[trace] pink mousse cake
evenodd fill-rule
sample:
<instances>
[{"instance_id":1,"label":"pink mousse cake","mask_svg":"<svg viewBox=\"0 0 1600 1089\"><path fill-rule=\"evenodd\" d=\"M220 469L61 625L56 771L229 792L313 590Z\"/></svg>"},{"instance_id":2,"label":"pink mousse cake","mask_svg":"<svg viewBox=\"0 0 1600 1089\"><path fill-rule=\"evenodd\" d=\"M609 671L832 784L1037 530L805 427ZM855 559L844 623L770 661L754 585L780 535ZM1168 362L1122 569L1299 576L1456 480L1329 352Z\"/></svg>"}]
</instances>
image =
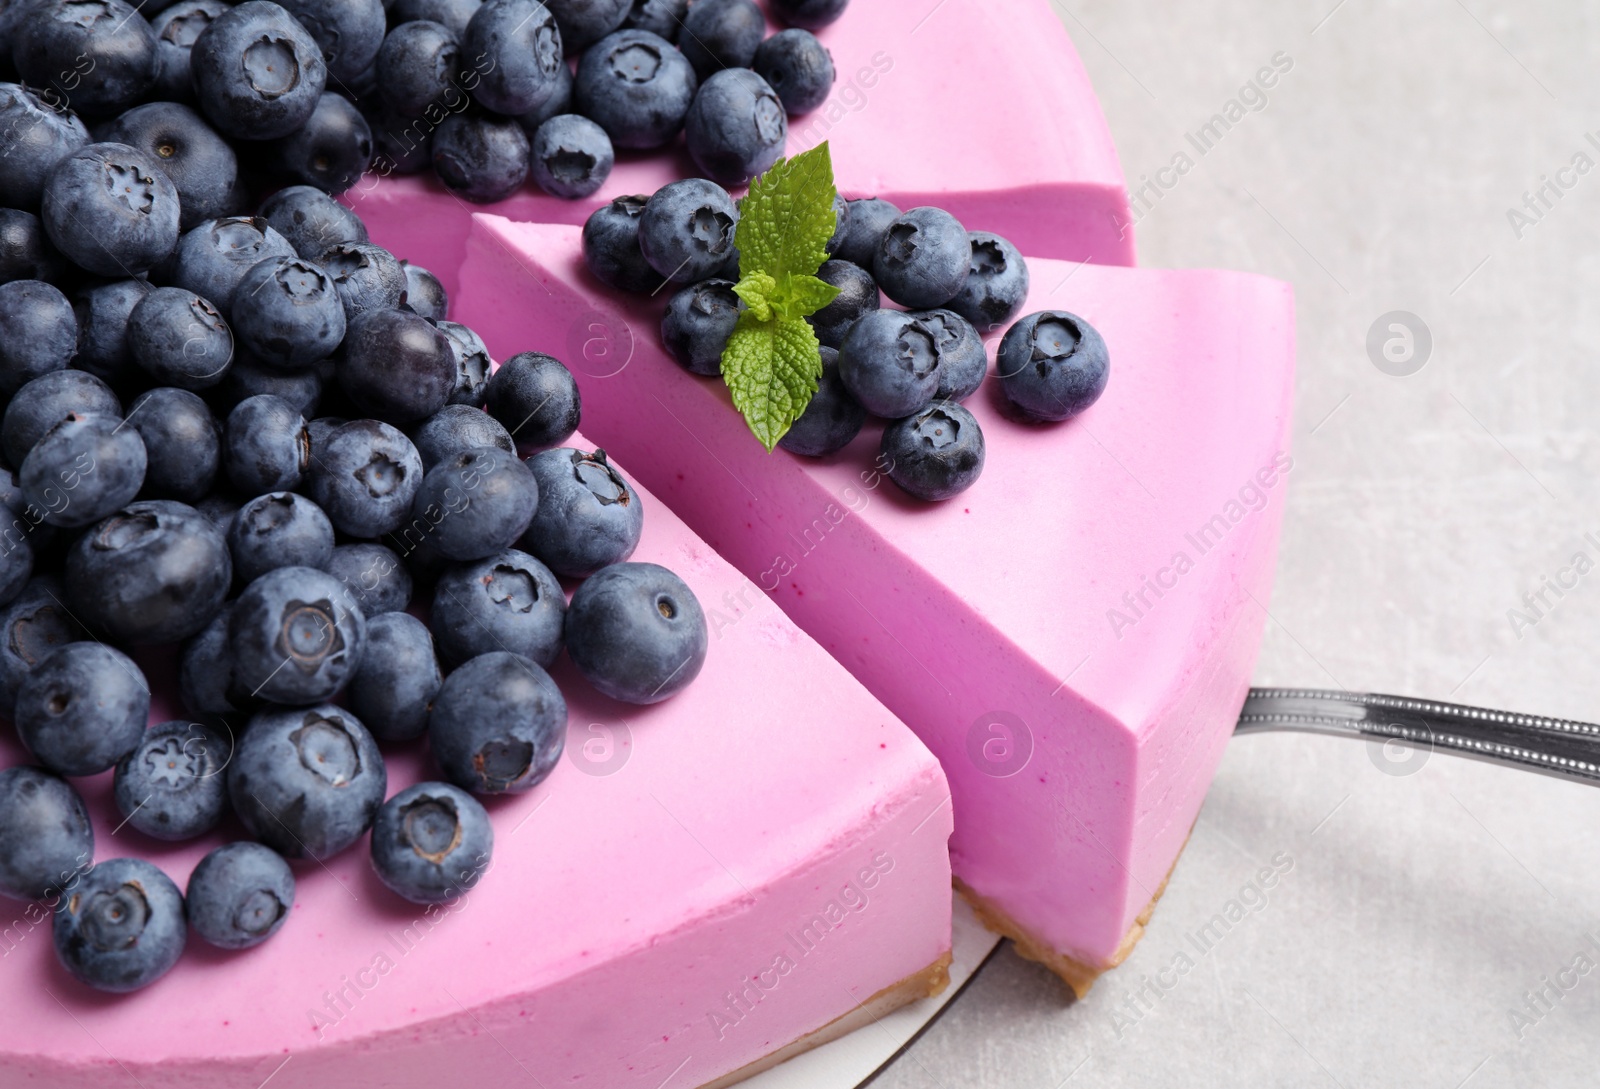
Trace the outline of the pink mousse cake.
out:
<instances>
[{"instance_id":1,"label":"pink mousse cake","mask_svg":"<svg viewBox=\"0 0 1600 1089\"><path fill-rule=\"evenodd\" d=\"M424 908L398 899L372 873L365 840L324 866L301 865L292 919L267 945L229 954L194 940L176 969L136 995L106 996L75 983L55 962L48 918L39 907L0 901L0 1085L84 1089L139 1085L154 1089L295 1089L528 1085L602 1087L724 1084L944 987L950 947L949 788L937 762L901 722L648 492L645 531L635 558L663 563L685 578L705 606L738 618L717 631L698 680L678 696L649 708L618 704L596 694L563 659L554 672L571 707L566 757L547 781L529 793L488 801L497 840L490 872L454 906ZM240 831L236 827L182 846L158 843L115 823L109 774L76 782L95 816L97 858L134 855L156 862L181 886L203 854ZM391 792L438 773L411 747L387 753ZM3 733L0 763L28 762L9 730Z\"/></svg>"},{"instance_id":2,"label":"pink mousse cake","mask_svg":"<svg viewBox=\"0 0 1600 1089\"><path fill-rule=\"evenodd\" d=\"M874 467L881 427L870 424L845 451L820 461L762 449L732 406L724 383L687 374L659 348L659 300L623 298L594 282L583 265L578 229L476 216L460 276L460 316L498 353L537 347L570 362L583 390L586 431L637 469L647 484L919 734L941 761L953 789L956 830L950 846L957 882L990 924L1080 989L1128 954L1186 839L1244 699L1264 623L1287 475L1293 356L1293 304L1288 284L1235 272L1138 270L1030 259L1032 291L1022 312L1063 308L1086 318L1105 336L1112 362L1108 391L1088 412L1066 424L1036 425L1012 417L993 379L968 400L987 438L986 471L971 489L940 505L908 499ZM737 621L711 603L713 631Z\"/></svg>"},{"instance_id":3,"label":"pink mousse cake","mask_svg":"<svg viewBox=\"0 0 1600 1089\"><path fill-rule=\"evenodd\" d=\"M1106 264L1133 264L1134 250L1123 174L1098 100L1061 21L1046 0L952 0L913 5L895 0L862 0L817 34L833 56L838 79L828 100L812 113L790 118L789 155L829 141L839 192L850 198L881 196L904 209L928 204L943 207L971 228L1000 232L1027 253ZM364 218L374 241L437 274L454 295L470 215L479 208L446 191L429 172L412 177L384 177L381 163L341 198ZM548 196L532 183L491 210L516 220L581 225L594 209L621 195L652 193L671 181L699 174L680 139L667 150L621 153L606 184L588 200L570 201Z\"/></svg>"}]
</instances>

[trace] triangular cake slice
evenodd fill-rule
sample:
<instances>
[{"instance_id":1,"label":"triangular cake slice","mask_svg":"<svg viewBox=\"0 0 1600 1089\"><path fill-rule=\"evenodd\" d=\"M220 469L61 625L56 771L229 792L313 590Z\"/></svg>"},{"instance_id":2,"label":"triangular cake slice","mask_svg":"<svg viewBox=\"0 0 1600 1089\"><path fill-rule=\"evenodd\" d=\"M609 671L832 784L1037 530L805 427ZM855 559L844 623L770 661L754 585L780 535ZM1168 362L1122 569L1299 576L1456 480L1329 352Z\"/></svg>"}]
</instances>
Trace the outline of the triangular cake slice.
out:
<instances>
[{"instance_id":1,"label":"triangular cake slice","mask_svg":"<svg viewBox=\"0 0 1600 1089\"><path fill-rule=\"evenodd\" d=\"M284 929L256 950L226 954L195 940L170 975L135 995L107 997L78 985L55 964L47 915L8 901L0 909L1 1084L86 1089L113 1085L326 1087L513 1085L704 1086L753 1071L943 988L950 951L949 790L938 764L914 735L654 496L645 492L644 537L634 558L666 564L687 581L707 610L738 610L739 621L716 632L701 675L677 696L651 707L624 706L597 695L562 658L554 672L570 705L567 754L539 788L488 802L497 838L490 872L453 907L427 909L399 900L372 873L365 839L324 866L297 865L297 903ZM78 782L95 817L97 859L134 854L159 864L181 887L203 852L244 833L234 824L196 844L162 845L116 823L108 774ZM391 792L437 774L417 745L387 752ZM28 761L7 730L0 756L6 765Z\"/></svg>"},{"instance_id":2,"label":"triangular cake slice","mask_svg":"<svg viewBox=\"0 0 1600 1089\"><path fill-rule=\"evenodd\" d=\"M788 155L829 141L839 190L848 197L881 196L904 208L930 204L945 208L965 223L1007 236L1028 253L1107 264L1133 264L1134 250L1125 183L1110 133L1085 70L1056 12L1043 0L996 4L986 0L931 0L921 7L878 0L862 0L818 34L834 58L838 80L828 101L810 114L791 118ZM448 193L431 174L385 177L381 162L342 198L364 218L375 241L433 271L454 289L469 215L480 209ZM621 153L608 182L591 198L571 202L544 194L533 182L489 210L521 221L582 224L592 210L623 194L650 194L671 181L700 174L680 139L665 151Z\"/></svg>"},{"instance_id":3,"label":"triangular cake slice","mask_svg":"<svg viewBox=\"0 0 1600 1089\"><path fill-rule=\"evenodd\" d=\"M917 732L941 760L955 792L955 877L990 923L1080 988L1126 955L1185 840L1244 699L1263 628L1286 484L1293 361L1293 304L1288 284L1238 272L1137 270L1032 259L1028 311L1062 308L1088 319L1106 338L1112 363L1108 391L1088 412L1062 425L1025 424L1010 416L993 379L967 401L986 434L987 465L974 487L941 505L910 500L873 468L881 430L870 425L848 449L821 461L762 449L732 406L724 384L685 373L659 347L659 299L622 298L593 281L582 264L578 229L477 216L461 276L459 315L499 353L533 346L567 359L579 377L588 432L635 467L647 484Z\"/></svg>"}]
</instances>

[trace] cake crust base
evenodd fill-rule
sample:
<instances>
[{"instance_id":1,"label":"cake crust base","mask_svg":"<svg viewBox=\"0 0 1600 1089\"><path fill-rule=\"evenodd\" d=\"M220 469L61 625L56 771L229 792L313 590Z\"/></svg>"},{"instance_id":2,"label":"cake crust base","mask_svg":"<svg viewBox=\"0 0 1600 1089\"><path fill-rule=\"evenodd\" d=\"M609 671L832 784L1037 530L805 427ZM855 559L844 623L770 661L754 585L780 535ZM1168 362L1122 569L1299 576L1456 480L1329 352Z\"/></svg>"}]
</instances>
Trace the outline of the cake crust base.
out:
<instances>
[{"instance_id":1,"label":"cake crust base","mask_svg":"<svg viewBox=\"0 0 1600 1089\"><path fill-rule=\"evenodd\" d=\"M946 951L940 958L925 968L881 990L851 1010L818 1029L746 1065L703 1085L700 1089L724 1089L775 1066L806 1051L830 1042L876 1021L899 1008L921 999L937 996L949 985L950 952Z\"/></svg>"}]
</instances>

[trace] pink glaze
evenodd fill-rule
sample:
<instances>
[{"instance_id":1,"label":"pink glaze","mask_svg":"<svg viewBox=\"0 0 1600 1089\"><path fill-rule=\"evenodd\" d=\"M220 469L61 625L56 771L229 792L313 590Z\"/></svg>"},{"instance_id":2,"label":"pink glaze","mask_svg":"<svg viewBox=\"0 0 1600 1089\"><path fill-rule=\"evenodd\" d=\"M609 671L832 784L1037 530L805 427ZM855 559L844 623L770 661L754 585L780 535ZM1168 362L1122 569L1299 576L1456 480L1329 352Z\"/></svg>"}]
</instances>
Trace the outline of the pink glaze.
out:
<instances>
[{"instance_id":1,"label":"pink glaze","mask_svg":"<svg viewBox=\"0 0 1600 1089\"><path fill-rule=\"evenodd\" d=\"M789 154L829 141L839 189L848 197L881 196L904 208L933 203L947 209L971 229L996 230L1028 253L1108 264L1133 264L1134 252L1124 180L1109 132L1086 73L1054 9L1044 0L948 0L913 4L888 0L861 0L819 35L834 58L838 78L831 98L813 113L790 119ZM437 274L453 291L473 206L450 194L430 175L384 178L377 168L343 197L366 221L373 240ZM669 181L699 174L680 138L670 149L622 153L608 182L588 200L567 201L545 195L531 180L518 194L488 210L520 221L582 224L592 210L622 194L650 194Z\"/></svg>"},{"instance_id":2,"label":"pink glaze","mask_svg":"<svg viewBox=\"0 0 1600 1089\"><path fill-rule=\"evenodd\" d=\"M297 864L298 893L291 920L259 949L231 955L192 941L174 972L135 996L102 996L74 982L55 964L48 924L31 927L25 905L0 903L0 1085L84 1089L140 1084L155 1089L282 1089L436 1089L447 1086L625 1086L700 1086L851 1012L854 1003L929 966L950 949L949 786L928 750L834 661L647 492L645 534L636 556L677 570L707 607L740 617L714 635L702 675L679 696L648 709L615 704L596 694L563 659L555 672L571 706L567 754L546 782L528 794L489 802L497 837L493 866L478 887L438 917L389 893L371 873L365 840L324 867ZM204 851L243 833L234 825L196 845L165 846L117 824L108 774L79 782L95 818L98 859L130 854L153 860L181 885ZM390 792L436 774L416 745L389 752ZM6 765L26 760L7 730L0 757ZM748 1011L739 1016L725 996L745 988Z\"/></svg>"},{"instance_id":3,"label":"pink glaze","mask_svg":"<svg viewBox=\"0 0 1600 1089\"><path fill-rule=\"evenodd\" d=\"M1063 425L1034 425L1011 418L993 379L968 401L987 437L987 466L977 485L942 505L911 501L872 469L880 429L871 426L846 451L822 461L763 451L732 407L722 382L689 376L660 351L657 327L662 300L623 299L596 284L582 267L577 229L479 216L469 241L456 317L481 333L497 356L538 348L568 361L580 378L587 432L636 468L651 487L919 734L943 763L955 796L954 872L1046 945L1091 966L1106 966L1173 864L1199 808L1245 695L1265 618L1285 486L1293 361L1293 308L1288 284L1233 272L1129 270L1032 259L1029 311L1062 307L1089 319L1105 336L1113 360L1108 391L1090 411Z\"/></svg>"}]
</instances>

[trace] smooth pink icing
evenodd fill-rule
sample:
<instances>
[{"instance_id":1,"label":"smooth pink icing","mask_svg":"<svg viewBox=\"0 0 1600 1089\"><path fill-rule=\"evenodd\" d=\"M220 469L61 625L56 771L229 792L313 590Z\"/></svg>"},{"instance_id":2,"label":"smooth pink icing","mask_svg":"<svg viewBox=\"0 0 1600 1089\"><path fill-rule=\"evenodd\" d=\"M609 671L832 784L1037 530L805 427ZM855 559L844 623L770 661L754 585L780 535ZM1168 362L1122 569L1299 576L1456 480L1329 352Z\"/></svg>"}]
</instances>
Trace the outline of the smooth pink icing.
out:
<instances>
[{"instance_id":1,"label":"smooth pink icing","mask_svg":"<svg viewBox=\"0 0 1600 1089\"><path fill-rule=\"evenodd\" d=\"M599 697L562 658L555 673L571 707L567 748L606 758L606 734L589 726L628 727L627 761L611 775L588 774L566 756L546 782L526 795L490 801L497 842L492 869L455 911L439 919L391 894L371 873L365 840L326 865L297 864L297 903L285 928L260 948L232 955L192 942L170 975L134 996L103 996L76 983L55 962L48 923L30 928L26 906L0 900L0 1084L82 1089L141 1084L152 1089L251 1089L270 1077L273 1089L529 1085L644 1086L704 1084L830 1022L870 995L930 965L950 948L949 785L927 749L820 648L647 492L644 536L635 558L667 564L688 582L708 610L740 609L738 621L713 635L703 674L678 697L645 709ZM95 817L98 859L135 854L157 862L181 886L204 851L243 833L235 824L197 844L162 845L118 824L107 775L79 781ZM436 773L415 745L389 752L390 792ZM358 996L339 1020L327 1015L324 995L354 980ZM820 938L807 953L790 941L821 913ZM736 1020L723 996L747 986L750 1011ZM0 752L4 765L27 761L7 730ZM865 889L860 873L876 861L880 872ZM793 967L771 970L785 952Z\"/></svg>"},{"instance_id":2,"label":"smooth pink icing","mask_svg":"<svg viewBox=\"0 0 1600 1089\"><path fill-rule=\"evenodd\" d=\"M871 471L879 430L871 426L847 450L822 462L762 449L733 410L723 383L687 375L659 349L659 300L626 299L597 285L582 267L577 229L477 217L462 274L459 318L480 332L497 355L538 348L568 361L581 382L587 431L638 469L646 482L915 730L940 758L955 791L954 871L1051 947L1092 964L1106 964L1173 864L1203 798L1245 693L1265 618L1284 491L1293 368L1293 303L1288 284L1222 271L1147 271L1030 259L1032 290L1026 309L1065 308L1090 320L1107 340L1113 364L1107 394L1076 421L1042 426L1010 419L993 379L968 401L987 437L987 466L977 485L942 505L912 501ZM1025 769L1005 778L983 753L990 722L1021 721L1034 749ZM1216 515L1215 542L1192 539ZM1004 760L1005 728L989 753ZM1144 579L1174 583L1157 594ZM1183 552L1191 569L1168 569Z\"/></svg>"},{"instance_id":3,"label":"smooth pink icing","mask_svg":"<svg viewBox=\"0 0 1600 1089\"><path fill-rule=\"evenodd\" d=\"M879 195L905 208L933 203L955 214L969 228L1000 232L1028 253L1108 264L1133 264L1134 247L1123 176L1107 126L1083 66L1057 15L1045 0L945 0L923 4L862 0L819 34L834 58L838 79L829 101L812 113L791 119L789 154L829 141L839 189L848 197ZM473 206L445 191L430 174L384 178L380 165L342 198L366 220L375 241L438 275L452 289ZM516 220L582 224L592 210L622 194L650 194L670 181L700 174L680 140L666 151L622 153L607 183L593 197L572 202L545 195L531 180L518 194L488 209Z\"/></svg>"}]
</instances>

